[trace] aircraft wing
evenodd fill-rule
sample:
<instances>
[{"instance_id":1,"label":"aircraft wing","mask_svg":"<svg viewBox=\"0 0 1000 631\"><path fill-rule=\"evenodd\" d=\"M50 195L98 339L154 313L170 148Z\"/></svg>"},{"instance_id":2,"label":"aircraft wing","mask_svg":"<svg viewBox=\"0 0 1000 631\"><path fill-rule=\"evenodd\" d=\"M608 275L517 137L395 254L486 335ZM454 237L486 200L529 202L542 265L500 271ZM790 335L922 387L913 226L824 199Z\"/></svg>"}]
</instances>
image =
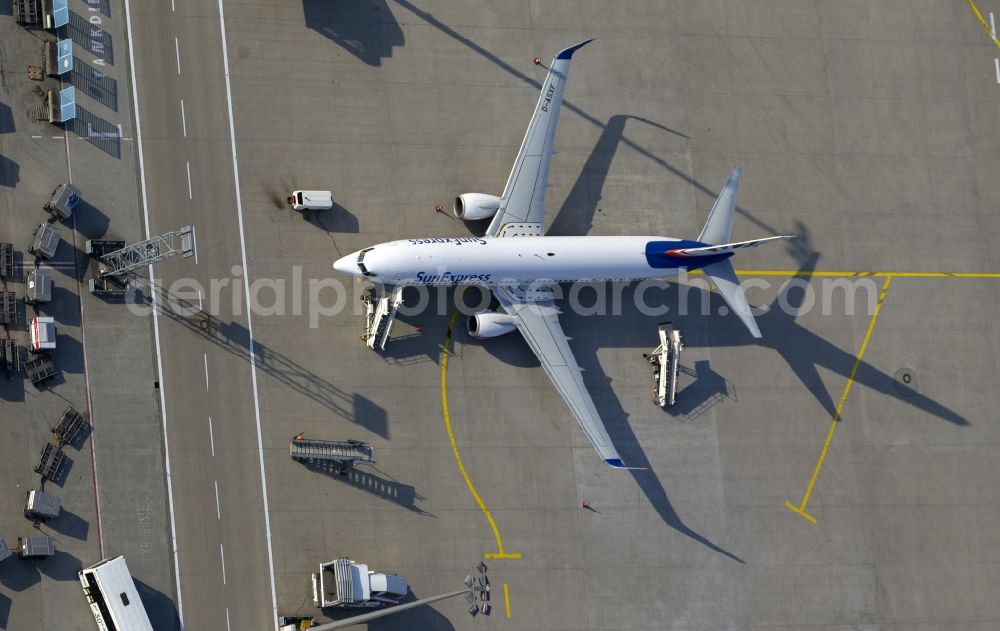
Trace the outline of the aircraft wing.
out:
<instances>
[{"instance_id":1,"label":"aircraft wing","mask_svg":"<svg viewBox=\"0 0 1000 631\"><path fill-rule=\"evenodd\" d=\"M500 286L494 288L494 293L505 311L514 318L516 326L540 361L542 366L601 458L612 467L626 468L611 441L590 395L583 382L582 370L577 363L568 344L568 339L562 331L558 318L559 310L555 307L550 287L532 291L516 287Z\"/></svg>"},{"instance_id":2,"label":"aircraft wing","mask_svg":"<svg viewBox=\"0 0 1000 631\"><path fill-rule=\"evenodd\" d=\"M593 40L587 40L558 52L553 59L542 87L540 97L501 198L501 204L486 233L487 236L541 236L545 218L544 199L556 130L571 59L574 52Z\"/></svg>"}]
</instances>

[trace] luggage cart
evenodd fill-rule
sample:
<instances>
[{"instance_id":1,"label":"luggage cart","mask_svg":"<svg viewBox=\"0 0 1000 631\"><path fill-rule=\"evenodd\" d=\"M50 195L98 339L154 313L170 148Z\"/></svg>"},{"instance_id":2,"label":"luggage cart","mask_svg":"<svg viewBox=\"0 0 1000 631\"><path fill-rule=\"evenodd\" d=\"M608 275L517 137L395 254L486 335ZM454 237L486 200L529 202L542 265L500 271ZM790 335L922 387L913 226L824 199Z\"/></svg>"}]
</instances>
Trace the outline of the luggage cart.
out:
<instances>
[{"instance_id":1,"label":"luggage cart","mask_svg":"<svg viewBox=\"0 0 1000 631\"><path fill-rule=\"evenodd\" d=\"M13 245L9 243L0 243L0 279L5 279L13 278L14 274L14 256Z\"/></svg>"},{"instance_id":2,"label":"luggage cart","mask_svg":"<svg viewBox=\"0 0 1000 631\"><path fill-rule=\"evenodd\" d=\"M12 373L19 372L22 367L20 350L13 339L5 338L0 341L0 352L8 377Z\"/></svg>"},{"instance_id":3,"label":"luggage cart","mask_svg":"<svg viewBox=\"0 0 1000 631\"><path fill-rule=\"evenodd\" d=\"M81 433L89 429L89 422L72 406L68 406L64 412L59 423L53 431L55 435L59 438L60 445L68 444L73 445Z\"/></svg>"},{"instance_id":4,"label":"luggage cart","mask_svg":"<svg viewBox=\"0 0 1000 631\"><path fill-rule=\"evenodd\" d=\"M49 269L37 269L28 274L27 285L27 294L25 300L28 304L43 303L51 301L52 293L52 271Z\"/></svg>"},{"instance_id":5,"label":"luggage cart","mask_svg":"<svg viewBox=\"0 0 1000 631\"><path fill-rule=\"evenodd\" d=\"M42 557L46 557L54 555L53 539L49 536L41 535L36 536L18 537L17 552L21 558Z\"/></svg>"},{"instance_id":6,"label":"luggage cart","mask_svg":"<svg viewBox=\"0 0 1000 631\"><path fill-rule=\"evenodd\" d=\"M47 222L39 225L33 232L33 240L31 245L28 249L28 253L47 259L52 258L55 254L61 239L61 231L52 224Z\"/></svg>"},{"instance_id":7,"label":"luggage cart","mask_svg":"<svg viewBox=\"0 0 1000 631\"><path fill-rule=\"evenodd\" d=\"M290 455L293 460L332 465L335 470L342 474L346 473L356 464L370 465L374 464L374 448L361 441L352 440L342 441L335 441L308 439L300 433L290 441Z\"/></svg>"},{"instance_id":8,"label":"luggage cart","mask_svg":"<svg viewBox=\"0 0 1000 631\"><path fill-rule=\"evenodd\" d=\"M16 325L19 321L16 296L15 292L4 291L0 291L0 323L5 326Z\"/></svg>"},{"instance_id":9,"label":"luggage cart","mask_svg":"<svg viewBox=\"0 0 1000 631\"><path fill-rule=\"evenodd\" d=\"M60 447L50 442L42 450L39 462L33 470L45 479L56 481L64 458L64 455Z\"/></svg>"},{"instance_id":10,"label":"luggage cart","mask_svg":"<svg viewBox=\"0 0 1000 631\"><path fill-rule=\"evenodd\" d=\"M61 508L61 500L56 496L37 490L31 490L26 493L24 509L24 516L36 522L44 521L51 518L57 517Z\"/></svg>"},{"instance_id":11,"label":"luggage cart","mask_svg":"<svg viewBox=\"0 0 1000 631\"><path fill-rule=\"evenodd\" d=\"M23 366L31 383L37 385L50 378L54 377L57 373L55 365L51 358L45 352L37 355L32 359L24 363Z\"/></svg>"},{"instance_id":12,"label":"luggage cart","mask_svg":"<svg viewBox=\"0 0 1000 631\"><path fill-rule=\"evenodd\" d=\"M42 207L55 218L62 220L69 218L80 200L80 192L74 185L65 182L55 189L50 200Z\"/></svg>"}]
</instances>

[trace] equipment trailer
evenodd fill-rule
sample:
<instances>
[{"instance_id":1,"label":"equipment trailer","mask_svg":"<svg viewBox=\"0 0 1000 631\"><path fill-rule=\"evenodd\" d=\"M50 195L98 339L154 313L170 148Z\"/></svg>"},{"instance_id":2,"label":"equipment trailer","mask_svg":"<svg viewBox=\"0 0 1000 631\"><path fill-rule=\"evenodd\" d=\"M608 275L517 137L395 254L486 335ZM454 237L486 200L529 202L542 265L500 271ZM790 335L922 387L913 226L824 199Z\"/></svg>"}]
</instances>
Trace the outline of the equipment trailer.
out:
<instances>
[{"instance_id":1,"label":"equipment trailer","mask_svg":"<svg viewBox=\"0 0 1000 631\"><path fill-rule=\"evenodd\" d=\"M366 329L363 338L370 349L375 350L385 350L398 310L403 301L402 293L403 287L396 287L388 294L381 292L379 296L374 288L370 288L362 297L362 302L366 308Z\"/></svg>"},{"instance_id":2,"label":"equipment trailer","mask_svg":"<svg viewBox=\"0 0 1000 631\"><path fill-rule=\"evenodd\" d=\"M363 442L354 440L340 441L334 441L311 439L305 438L303 434L299 434L290 441L290 456L294 460L326 464L331 464L340 473L345 473L356 464L370 465L375 463L374 456L374 448Z\"/></svg>"},{"instance_id":3,"label":"equipment trailer","mask_svg":"<svg viewBox=\"0 0 1000 631\"><path fill-rule=\"evenodd\" d=\"M648 354L643 355L645 359L651 364L654 381L653 400L662 408L675 404L677 393L677 381L679 365L679 355L683 348L683 343L680 332L673 327L671 322L659 323L658 330L660 344Z\"/></svg>"}]
</instances>

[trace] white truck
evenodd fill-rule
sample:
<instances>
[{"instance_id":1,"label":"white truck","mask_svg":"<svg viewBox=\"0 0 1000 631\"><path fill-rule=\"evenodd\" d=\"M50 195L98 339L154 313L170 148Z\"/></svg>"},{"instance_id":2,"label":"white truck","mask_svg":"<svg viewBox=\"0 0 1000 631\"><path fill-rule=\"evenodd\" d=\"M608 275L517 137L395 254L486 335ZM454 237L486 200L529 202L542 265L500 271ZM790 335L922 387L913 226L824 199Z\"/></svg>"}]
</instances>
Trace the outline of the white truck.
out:
<instances>
[{"instance_id":1,"label":"white truck","mask_svg":"<svg viewBox=\"0 0 1000 631\"><path fill-rule=\"evenodd\" d=\"M332 191L316 191L296 190L286 199L293 209L297 211L308 210L327 210L333 207Z\"/></svg>"},{"instance_id":2,"label":"white truck","mask_svg":"<svg viewBox=\"0 0 1000 631\"><path fill-rule=\"evenodd\" d=\"M34 352L56 349L56 332L55 321L53 317L40 316L36 316L31 319L30 332L31 345L30 350Z\"/></svg>"},{"instance_id":3,"label":"white truck","mask_svg":"<svg viewBox=\"0 0 1000 631\"><path fill-rule=\"evenodd\" d=\"M358 563L346 557L320 565L320 571L312 575L314 605L318 607L365 608L378 608L388 605L398 604L409 592L408 584L403 578L394 575L370 571L367 565Z\"/></svg>"},{"instance_id":4,"label":"white truck","mask_svg":"<svg viewBox=\"0 0 1000 631\"><path fill-rule=\"evenodd\" d=\"M110 559L106 559L79 572L79 579L100 631L153 631L148 615L136 589L135 584L122 555Z\"/></svg>"}]
</instances>

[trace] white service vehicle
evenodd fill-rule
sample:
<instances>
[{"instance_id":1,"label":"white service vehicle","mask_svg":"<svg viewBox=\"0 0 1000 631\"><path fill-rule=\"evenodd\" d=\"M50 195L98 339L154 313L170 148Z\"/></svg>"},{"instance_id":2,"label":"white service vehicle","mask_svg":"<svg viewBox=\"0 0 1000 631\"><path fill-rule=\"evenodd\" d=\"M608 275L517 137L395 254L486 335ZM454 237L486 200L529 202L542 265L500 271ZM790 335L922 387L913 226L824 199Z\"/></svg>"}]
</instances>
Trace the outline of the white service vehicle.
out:
<instances>
[{"instance_id":1,"label":"white service vehicle","mask_svg":"<svg viewBox=\"0 0 1000 631\"><path fill-rule=\"evenodd\" d=\"M309 191L299 190L294 192L286 199L294 210L300 211L305 210L325 210L333 208L332 191Z\"/></svg>"},{"instance_id":2,"label":"white service vehicle","mask_svg":"<svg viewBox=\"0 0 1000 631\"><path fill-rule=\"evenodd\" d=\"M153 629L123 556L104 560L79 572L80 581L100 631L152 631Z\"/></svg>"},{"instance_id":3,"label":"white service vehicle","mask_svg":"<svg viewBox=\"0 0 1000 631\"><path fill-rule=\"evenodd\" d=\"M360 564L345 557L320 565L320 572L312 574L314 606L321 607L361 608L378 608L387 605L395 605L409 593L408 583L399 576L371 571L366 564Z\"/></svg>"},{"instance_id":4,"label":"white service vehicle","mask_svg":"<svg viewBox=\"0 0 1000 631\"><path fill-rule=\"evenodd\" d=\"M30 327L31 345L32 352L38 352L46 350L51 350L56 348L56 330L54 318L45 316L37 316L32 318Z\"/></svg>"}]
</instances>

